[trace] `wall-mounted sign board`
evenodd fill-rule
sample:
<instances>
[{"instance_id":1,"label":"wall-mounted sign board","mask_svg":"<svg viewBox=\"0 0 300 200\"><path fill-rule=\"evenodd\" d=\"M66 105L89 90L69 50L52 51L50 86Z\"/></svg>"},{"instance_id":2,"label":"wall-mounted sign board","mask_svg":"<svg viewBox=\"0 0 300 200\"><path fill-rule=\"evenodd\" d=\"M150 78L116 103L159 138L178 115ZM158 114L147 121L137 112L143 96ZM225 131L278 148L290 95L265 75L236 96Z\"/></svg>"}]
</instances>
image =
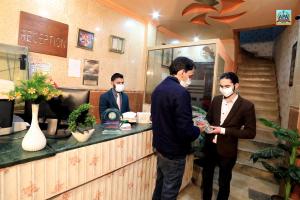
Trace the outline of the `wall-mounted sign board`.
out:
<instances>
[{"instance_id":1,"label":"wall-mounted sign board","mask_svg":"<svg viewBox=\"0 0 300 200\"><path fill-rule=\"evenodd\" d=\"M55 21L35 15L21 11L20 15L19 34L18 43L20 45L28 47L30 52L34 52L39 53L51 55L63 57L67 57L68 37L68 25L60 22Z\"/></svg>"}]
</instances>

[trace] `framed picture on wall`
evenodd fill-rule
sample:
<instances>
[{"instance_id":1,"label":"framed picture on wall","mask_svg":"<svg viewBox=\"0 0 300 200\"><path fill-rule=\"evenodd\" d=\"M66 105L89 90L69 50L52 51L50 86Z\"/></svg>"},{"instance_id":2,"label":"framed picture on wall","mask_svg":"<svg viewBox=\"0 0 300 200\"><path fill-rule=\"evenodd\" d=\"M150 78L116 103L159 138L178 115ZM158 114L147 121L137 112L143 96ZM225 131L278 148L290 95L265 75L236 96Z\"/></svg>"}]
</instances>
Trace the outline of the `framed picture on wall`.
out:
<instances>
[{"instance_id":1,"label":"framed picture on wall","mask_svg":"<svg viewBox=\"0 0 300 200\"><path fill-rule=\"evenodd\" d=\"M89 50L93 50L94 38L94 33L90 32L80 29L79 30L78 34L77 47Z\"/></svg>"},{"instance_id":2,"label":"framed picture on wall","mask_svg":"<svg viewBox=\"0 0 300 200\"><path fill-rule=\"evenodd\" d=\"M117 36L111 35L110 38L110 51L113 52L122 54L124 53L125 39Z\"/></svg>"},{"instance_id":3,"label":"framed picture on wall","mask_svg":"<svg viewBox=\"0 0 300 200\"><path fill-rule=\"evenodd\" d=\"M96 86L98 85L99 71L99 61L95 60L90 60L86 59L84 60L83 77L83 85L87 85Z\"/></svg>"},{"instance_id":4,"label":"framed picture on wall","mask_svg":"<svg viewBox=\"0 0 300 200\"><path fill-rule=\"evenodd\" d=\"M170 67L171 64L173 59L173 50L172 48L168 48L166 49L162 49L162 67Z\"/></svg>"},{"instance_id":5,"label":"framed picture on wall","mask_svg":"<svg viewBox=\"0 0 300 200\"><path fill-rule=\"evenodd\" d=\"M297 52L297 42L293 45L292 50L292 54L291 61L290 70L289 85L290 87L293 86L294 73L295 65L296 58Z\"/></svg>"}]
</instances>

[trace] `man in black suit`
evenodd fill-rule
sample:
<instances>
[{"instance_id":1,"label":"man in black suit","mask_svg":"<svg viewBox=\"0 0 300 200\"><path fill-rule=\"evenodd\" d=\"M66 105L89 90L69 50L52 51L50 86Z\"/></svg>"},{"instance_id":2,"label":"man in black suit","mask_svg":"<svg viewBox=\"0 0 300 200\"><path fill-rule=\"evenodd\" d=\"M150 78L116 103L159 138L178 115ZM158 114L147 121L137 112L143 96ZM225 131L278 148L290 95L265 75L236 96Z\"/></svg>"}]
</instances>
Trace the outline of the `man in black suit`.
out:
<instances>
[{"instance_id":1,"label":"man in black suit","mask_svg":"<svg viewBox=\"0 0 300 200\"><path fill-rule=\"evenodd\" d=\"M229 198L230 190L230 183L232 176L232 170L236 162L238 147L238 139L253 139L256 134L256 122L255 109L253 103L241 97L237 92L239 85L239 80L237 75L232 72L227 72L220 76L220 88L221 96L216 96L213 100L207 115L208 122L212 125L213 131L209 133L206 133L206 139L204 147L204 152L205 156L203 174L203 200L211 200L212 194L214 170L217 165L219 166L219 190L217 200L226 200Z\"/></svg>"},{"instance_id":2,"label":"man in black suit","mask_svg":"<svg viewBox=\"0 0 300 200\"><path fill-rule=\"evenodd\" d=\"M130 111L129 104L128 96L124 91L124 79L123 75L119 73L116 73L112 75L111 80L112 88L108 91L104 93L100 96L99 115L99 117L100 115L102 120L104 112L104 111L109 108L114 108L119 109L121 113L122 113Z\"/></svg>"},{"instance_id":3,"label":"man in black suit","mask_svg":"<svg viewBox=\"0 0 300 200\"><path fill-rule=\"evenodd\" d=\"M186 57L177 57L172 63L169 69L170 75L158 85L152 93L151 102L151 111L153 134L153 147L155 148L157 155L157 174L155 190L153 194L153 200L175 200L178 194L181 185L184 172L186 157L191 149L191 142L199 136L200 130L198 127L193 125L192 117L191 98L189 93L186 88L191 82L191 78L194 72L194 62Z\"/></svg>"}]
</instances>

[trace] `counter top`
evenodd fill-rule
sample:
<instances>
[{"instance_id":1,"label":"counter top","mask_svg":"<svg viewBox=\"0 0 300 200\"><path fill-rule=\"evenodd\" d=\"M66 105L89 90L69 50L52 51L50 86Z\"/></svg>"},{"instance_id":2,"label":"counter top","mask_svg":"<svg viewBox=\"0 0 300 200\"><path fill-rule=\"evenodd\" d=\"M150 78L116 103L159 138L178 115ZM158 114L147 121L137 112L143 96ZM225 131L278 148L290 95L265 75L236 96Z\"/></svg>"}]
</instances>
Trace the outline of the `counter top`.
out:
<instances>
[{"instance_id":1,"label":"counter top","mask_svg":"<svg viewBox=\"0 0 300 200\"><path fill-rule=\"evenodd\" d=\"M23 150L21 146L22 140L27 131L19 132L4 136L0 136L0 168L7 167L14 165L28 162L36 160L53 156L57 153L90 145L107 141L127 136L146 131L151 130L152 126L151 124L138 124L133 126L131 130L123 131L119 133L103 133L103 129L101 125L96 125L95 128L96 129L94 133L88 141L84 142L78 142L72 135L68 138L60 139L47 139L47 146L42 150L34 152L28 152Z\"/></svg>"},{"instance_id":2,"label":"counter top","mask_svg":"<svg viewBox=\"0 0 300 200\"><path fill-rule=\"evenodd\" d=\"M89 140L85 142L77 142L77 140L73 137L72 136L64 139L47 139L47 142L56 153L57 153L77 148L83 147L89 145L119 138L138 133L146 131L151 130L152 126L151 124L137 124L139 125L134 125L131 130L124 131L120 131L120 134L116 133L109 134L107 133L103 134L103 129L101 125L96 125L95 127L95 131Z\"/></svg>"}]
</instances>

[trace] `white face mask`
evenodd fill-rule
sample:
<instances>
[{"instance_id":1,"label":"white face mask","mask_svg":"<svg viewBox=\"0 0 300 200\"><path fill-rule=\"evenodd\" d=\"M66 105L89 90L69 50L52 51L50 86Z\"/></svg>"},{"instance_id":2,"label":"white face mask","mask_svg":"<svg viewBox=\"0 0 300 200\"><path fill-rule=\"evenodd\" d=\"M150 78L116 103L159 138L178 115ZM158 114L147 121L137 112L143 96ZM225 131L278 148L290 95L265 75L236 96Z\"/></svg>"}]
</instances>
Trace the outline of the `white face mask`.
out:
<instances>
[{"instance_id":1,"label":"white face mask","mask_svg":"<svg viewBox=\"0 0 300 200\"><path fill-rule=\"evenodd\" d=\"M186 88L191 84L191 80L189 77L186 81L182 81L181 79L180 84L180 85Z\"/></svg>"},{"instance_id":2,"label":"white face mask","mask_svg":"<svg viewBox=\"0 0 300 200\"><path fill-rule=\"evenodd\" d=\"M123 92L124 90L124 86L125 88L124 84L116 84L115 87L116 92Z\"/></svg>"},{"instance_id":3,"label":"white face mask","mask_svg":"<svg viewBox=\"0 0 300 200\"><path fill-rule=\"evenodd\" d=\"M225 88L221 88L220 86L220 91L223 95L224 97L228 97L232 95L234 92L234 87Z\"/></svg>"}]
</instances>

